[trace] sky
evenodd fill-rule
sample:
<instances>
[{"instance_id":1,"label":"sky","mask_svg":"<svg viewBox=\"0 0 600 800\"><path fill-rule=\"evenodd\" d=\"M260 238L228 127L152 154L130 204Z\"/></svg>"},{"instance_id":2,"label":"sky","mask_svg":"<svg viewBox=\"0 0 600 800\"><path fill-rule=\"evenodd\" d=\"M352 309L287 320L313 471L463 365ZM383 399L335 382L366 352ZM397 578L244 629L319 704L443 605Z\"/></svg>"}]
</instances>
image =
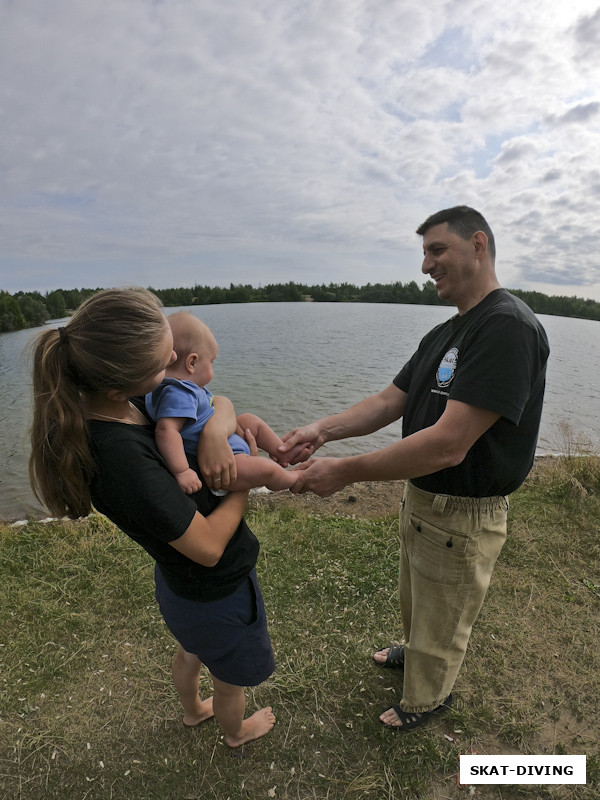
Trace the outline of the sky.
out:
<instances>
[{"instance_id":1,"label":"sky","mask_svg":"<svg viewBox=\"0 0 600 800\"><path fill-rule=\"evenodd\" d=\"M158 287L295 284L423 282L421 240L414 231L431 212L458 204L472 205L484 214L496 236L498 277L503 286L600 300L600 5L598 0L424 0L51 0L0 0L0 289L8 292L133 285Z\"/></svg>"}]
</instances>

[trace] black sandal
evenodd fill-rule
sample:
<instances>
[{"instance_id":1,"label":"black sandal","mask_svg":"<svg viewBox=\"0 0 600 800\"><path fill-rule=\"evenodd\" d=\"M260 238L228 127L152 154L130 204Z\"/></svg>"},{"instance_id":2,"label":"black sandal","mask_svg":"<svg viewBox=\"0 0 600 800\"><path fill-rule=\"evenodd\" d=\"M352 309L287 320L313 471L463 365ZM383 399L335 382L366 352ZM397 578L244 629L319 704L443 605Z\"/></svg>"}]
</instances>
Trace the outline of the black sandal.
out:
<instances>
[{"instance_id":1,"label":"black sandal","mask_svg":"<svg viewBox=\"0 0 600 800\"><path fill-rule=\"evenodd\" d=\"M404 646L398 645L391 645L385 661L378 661L373 656L373 662L378 666L386 668L399 669L404 669L404 663L405 657L404 650Z\"/></svg>"},{"instance_id":2,"label":"black sandal","mask_svg":"<svg viewBox=\"0 0 600 800\"><path fill-rule=\"evenodd\" d=\"M398 717L401 723L400 725L394 725L382 722L385 727L400 731L408 731L413 730L425 723L428 719L437 714L442 713L448 709L453 704L453 697L451 693L443 703L430 711L420 712L407 712L403 710L398 706L391 707Z\"/></svg>"}]
</instances>

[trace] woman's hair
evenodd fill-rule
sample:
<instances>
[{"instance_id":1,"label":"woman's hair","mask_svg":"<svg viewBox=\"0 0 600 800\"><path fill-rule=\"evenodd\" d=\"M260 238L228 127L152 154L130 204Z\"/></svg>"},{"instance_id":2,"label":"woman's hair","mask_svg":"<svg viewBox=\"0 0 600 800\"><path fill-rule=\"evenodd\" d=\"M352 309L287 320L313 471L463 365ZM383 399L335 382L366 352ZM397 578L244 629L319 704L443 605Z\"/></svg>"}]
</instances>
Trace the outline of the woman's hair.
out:
<instances>
[{"instance_id":1,"label":"woman's hair","mask_svg":"<svg viewBox=\"0 0 600 800\"><path fill-rule=\"evenodd\" d=\"M84 395L114 389L128 391L164 367L164 349L165 321L158 298L149 291L139 288L101 290L88 299L77 310L64 328L45 330L33 343L33 378L34 406L29 467L30 480L35 495L55 515L76 518L87 514L91 511L90 482L94 473L94 463L88 440L84 415Z\"/></svg>"}]
</instances>

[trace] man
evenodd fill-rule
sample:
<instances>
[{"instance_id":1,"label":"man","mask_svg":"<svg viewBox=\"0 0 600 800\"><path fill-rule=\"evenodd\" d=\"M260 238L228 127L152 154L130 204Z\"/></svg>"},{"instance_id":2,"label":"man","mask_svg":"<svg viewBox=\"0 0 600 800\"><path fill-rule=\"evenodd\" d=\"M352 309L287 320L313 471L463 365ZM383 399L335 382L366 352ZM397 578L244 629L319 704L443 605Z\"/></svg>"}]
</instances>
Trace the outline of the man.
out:
<instances>
[{"instance_id":1,"label":"man","mask_svg":"<svg viewBox=\"0 0 600 800\"><path fill-rule=\"evenodd\" d=\"M401 703L380 715L384 725L409 731L452 704L452 689L461 666L473 624L481 608L496 560L506 537L507 496L523 482L533 463L542 408L549 345L543 327L525 304L501 287L495 273L495 244L492 232L481 213L462 205L432 214L416 231L423 237L423 273L433 280L440 298L457 306L458 314L429 332L389 387L344 411L295 430L285 435L283 453L305 441L311 453L326 442L371 433L403 417L403 439L383 449L354 457L312 459L296 467L304 472L293 491L311 491L326 497L352 482L408 479L400 517L400 602L405 644L376 652L375 663L405 669Z\"/></svg>"}]
</instances>

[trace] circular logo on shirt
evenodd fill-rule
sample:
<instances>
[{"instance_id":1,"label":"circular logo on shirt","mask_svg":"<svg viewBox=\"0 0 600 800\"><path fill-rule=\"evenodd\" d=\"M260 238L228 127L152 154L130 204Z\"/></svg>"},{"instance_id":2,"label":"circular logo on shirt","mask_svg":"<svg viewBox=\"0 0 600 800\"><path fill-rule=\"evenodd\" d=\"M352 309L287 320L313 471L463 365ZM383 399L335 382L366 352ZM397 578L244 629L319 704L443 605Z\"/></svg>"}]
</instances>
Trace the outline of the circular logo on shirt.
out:
<instances>
[{"instance_id":1,"label":"circular logo on shirt","mask_svg":"<svg viewBox=\"0 0 600 800\"><path fill-rule=\"evenodd\" d=\"M439 365L436 375L437 383L439 387L447 387L451 382L455 374L458 358L458 348L451 348L444 356Z\"/></svg>"}]
</instances>

